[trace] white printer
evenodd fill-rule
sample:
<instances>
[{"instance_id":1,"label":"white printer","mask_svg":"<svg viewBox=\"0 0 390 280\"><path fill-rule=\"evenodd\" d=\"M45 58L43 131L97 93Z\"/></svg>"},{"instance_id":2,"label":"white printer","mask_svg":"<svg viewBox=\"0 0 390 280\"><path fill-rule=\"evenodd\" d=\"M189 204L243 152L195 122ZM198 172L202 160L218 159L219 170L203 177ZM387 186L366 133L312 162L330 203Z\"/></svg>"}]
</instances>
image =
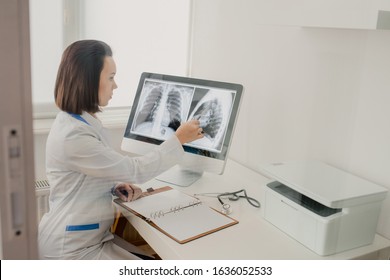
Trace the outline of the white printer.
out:
<instances>
[{"instance_id":1,"label":"white printer","mask_svg":"<svg viewBox=\"0 0 390 280\"><path fill-rule=\"evenodd\" d=\"M264 215L265 219L316 253L325 256L372 243L376 230L382 202L386 197L387 189L319 161L295 161L281 163L269 164L261 167L262 173L274 180L265 186L265 196Z\"/></svg>"}]
</instances>

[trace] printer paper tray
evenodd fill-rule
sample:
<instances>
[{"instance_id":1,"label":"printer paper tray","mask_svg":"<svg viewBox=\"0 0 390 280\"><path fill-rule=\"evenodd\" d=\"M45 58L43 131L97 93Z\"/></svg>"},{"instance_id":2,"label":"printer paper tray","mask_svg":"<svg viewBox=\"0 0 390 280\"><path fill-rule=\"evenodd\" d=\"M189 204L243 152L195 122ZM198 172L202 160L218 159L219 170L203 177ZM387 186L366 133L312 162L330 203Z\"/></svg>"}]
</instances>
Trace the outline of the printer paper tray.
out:
<instances>
[{"instance_id":1,"label":"printer paper tray","mask_svg":"<svg viewBox=\"0 0 390 280\"><path fill-rule=\"evenodd\" d=\"M334 214L343 211L339 208L331 208L324 205L308 197L277 181L275 181L266 185L278 193L311 211L314 213L323 217L327 217Z\"/></svg>"}]
</instances>

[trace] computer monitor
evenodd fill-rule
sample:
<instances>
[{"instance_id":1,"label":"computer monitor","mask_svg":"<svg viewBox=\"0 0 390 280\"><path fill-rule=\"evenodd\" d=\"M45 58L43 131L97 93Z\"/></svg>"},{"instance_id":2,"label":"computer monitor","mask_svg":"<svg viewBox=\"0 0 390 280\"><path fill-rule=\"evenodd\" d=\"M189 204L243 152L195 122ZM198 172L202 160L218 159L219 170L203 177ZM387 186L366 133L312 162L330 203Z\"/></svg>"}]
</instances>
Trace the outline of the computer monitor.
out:
<instances>
[{"instance_id":1,"label":"computer monitor","mask_svg":"<svg viewBox=\"0 0 390 280\"><path fill-rule=\"evenodd\" d=\"M182 123L192 119L198 119L204 132L204 138L182 145L185 151L184 156L179 164L156 178L162 181L180 186L188 186L201 177L204 172L223 174L226 163L235 125L237 119L244 86L238 84L153 73L142 73L134 100L121 146L122 150L138 155L142 155L150 151L172 135Z\"/></svg>"}]
</instances>

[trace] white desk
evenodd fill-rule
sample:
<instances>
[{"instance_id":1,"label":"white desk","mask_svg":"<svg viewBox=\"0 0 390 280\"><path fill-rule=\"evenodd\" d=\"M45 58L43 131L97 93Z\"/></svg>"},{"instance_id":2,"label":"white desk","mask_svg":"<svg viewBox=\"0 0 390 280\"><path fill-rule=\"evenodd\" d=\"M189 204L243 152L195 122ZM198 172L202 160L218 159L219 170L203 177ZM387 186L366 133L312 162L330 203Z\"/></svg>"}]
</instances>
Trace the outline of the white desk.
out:
<instances>
[{"instance_id":1,"label":"white desk","mask_svg":"<svg viewBox=\"0 0 390 280\"><path fill-rule=\"evenodd\" d=\"M242 259L252 260L261 259L282 259L286 260L293 259L371 259L388 259L390 255L390 241L376 234L373 244L336 254L324 257L319 256L290 237L262 218L262 208L258 209L252 206L243 198L238 201L229 202L233 209L232 217L238 220L239 224L230 227L209 235L200 238L185 244L179 244L159 231L149 225L144 221L124 209L120 209L124 215L162 259L209 259L227 260ZM271 180L235 162L230 160L223 175L204 174L202 178L189 187L179 187L171 186L192 195L196 193L219 192L235 191L245 188L249 196L256 198L264 205L263 198L264 185ZM206 197L199 198L210 206L220 210L221 205L216 198ZM154 180L140 186L144 188L152 187L156 188L168 185L160 181Z\"/></svg>"}]
</instances>

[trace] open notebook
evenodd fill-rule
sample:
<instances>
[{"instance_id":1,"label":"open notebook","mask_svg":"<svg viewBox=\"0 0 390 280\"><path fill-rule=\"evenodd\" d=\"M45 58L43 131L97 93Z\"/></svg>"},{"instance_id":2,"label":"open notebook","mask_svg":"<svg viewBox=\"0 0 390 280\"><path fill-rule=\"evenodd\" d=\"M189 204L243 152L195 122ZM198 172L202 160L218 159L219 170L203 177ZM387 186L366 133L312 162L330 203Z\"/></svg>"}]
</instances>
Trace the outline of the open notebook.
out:
<instances>
[{"instance_id":1,"label":"open notebook","mask_svg":"<svg viewBox=\"0 0 390 280\"><path fill-rule=\"evenodd\" d=\"M211 208L204 204L198 199L175 189L168 187L163 187L152 192L146 193L144 197L131 202L124 202L119 199L113 200L118 204L140 217L162 232L176 241L182 244L238 223L239 222Z\"/></svg>"}]
</instances>

